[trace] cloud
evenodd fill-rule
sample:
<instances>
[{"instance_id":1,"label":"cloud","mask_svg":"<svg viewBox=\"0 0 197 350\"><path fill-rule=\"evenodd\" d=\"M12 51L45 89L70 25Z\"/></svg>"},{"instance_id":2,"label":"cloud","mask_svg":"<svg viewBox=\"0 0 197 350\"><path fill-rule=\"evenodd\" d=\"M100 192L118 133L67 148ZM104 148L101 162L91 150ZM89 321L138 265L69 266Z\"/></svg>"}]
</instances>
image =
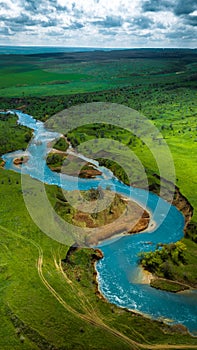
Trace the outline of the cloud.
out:
<instances>
[{"instance_id":1,"label":"cloud","mask_svg":"<svg viewBox=\"0 0 197 350\"><path fill-rule=\"evenodd\" d=\"M161 1L155 0L146 0L142 5L142 7L143 11L148 12L155 12L164 10L168 10L172 8L173 6L173 0L159 0Z\"/></svg>"},{"instance_id":2,"label":"cloud","mask_svg":"<svg viewBox=\"0 0 197 350\"><path fill-rule=\"evenodd\" d=\"M71 23L71 24L67 26L63 26L62 29L68 30L72 30L79 29L83 28L85 26L81 23L77 22L75 22Z\"/></svg>"},{"instance_id":3,"label":"cloud","mask_svg":"<svg viewBox=\"0 0 197 350\"><path fill-rule=\"evenodd\" d=\"M24 10L28 11L32 13L33 13L38 10L39 6L40 6L40 2L33 0L27 0L29 1L25 1L23 2L23 6Z\"/></svg>"},{"instance_id":4,"label":"cloud","mask_svg":"<svg viewBox=\"0 0 197 350\"><path fill-rule=\"evenodd\" d=\"M175 40L179 39L180 41L183 40L187 39L192 40L194 39L194 35L192 34L194 34L192 29L189 29L185 30L185 27L181 27L183 28L180 28L176 31L171 32L167 34L167 37L171 39L175 39Z\"/></svg>"},{"instance_id":5,"label":"cloud","mask_svg":"<svg viewBox=\"0 0 197 350\"><path fill-rule=\"evenodd\" d=\"M20 27L22 32L25 27L29 27L33 26L35 27L39 25L42 27L55 26L58 24L58 21L54 19L40 18L39 17L35 18L29 16L25 14L21 14L20 16L13 17L11 21L9 17L5 18L4 16L0 16L0 20L4 22L8 28L11 24L14 30L15 27Z\"/></svg>"},{"instance_id":6,"label":"cloud","mask_svg":"<svg viewBox=\"0 0 197 350\"><path fill-rule=\"evenodd\" d=\"M186 24L188 24L192 26L197 27L197 16L195 15L189 15L191 16L187 16L187 18L185 20Z\"/></svg>"},{"instance_id":7,"label":"cloud","mask_svg":"<svg viewBox=\"0 0 197 350\"><path fill-rule=\"evenodd\" d=\"M195 10L195 6L196 0L114 0L112 1L100 0L2 0L0 10L0 44L6 42L7 37L13 45L19 44L23 45L28 44L41 45L90 46L120 47L145 46L149 47L160 46L166 47L177 45L181 47L188 46L196 47L195 40L196 34L197 14ZM175 42L175 38L181 39Z\"/></svg>"},{"instance_id":8,"label":"cloud","mask_svg":"<svg viewBox=\"0 0 197 350\"><path fill-rule=\"evenodd\" d=\"M21 15L14 18L14 22L15 24L19 24L23 26L30 26L39 24L40 21L36 20L35 20L27 15L25 14L21 14Z\"/></svg>"},{"instance_id":9,"label":"cloud","mask_svg":"<svg viewBox=\"0 0 197 350\"><path fill-rule=\"evenodd\" d=\"M174 13L177 15L185 15L185 14L187 15L193 12L197 7L197 5L196 0L188 0L184 1L182 0L178 0L178 1L174 9Z\"/></svg>"},{"instance_id":10,"label":"cloud","mask_svg":"<svg viewBox=\"0 0 197 350\"><path fill-rule=\"evenodd\" d=\"M1 8L6 9L4 10L9 10L9 6L5 3L0 3Z\"/></svg>"},{"instance_id":11,"label":"cloud","mask_svg":"<svg viewBox=\"0 0 197 350\"><path fill-rule=\"evenodd\" d=\"M144 16L140 16L142 17L137 17L133 19L132 24L136 26L141 29L145 29L150 28L153 24L154 23L152 19Z\"/></svg>"},{"instance_id":12,"label":"cloud","mask_svg":"<svg viewBox=\"0 0 197 350\"><path fill-rule=\"evenodd\" d=\"M57 37L63 37L64 35L65 34L61 31L57 30L49 30L47 34L48 36Z\"/></svg>"},{"instance_id":13,"label":"cloud","mask_svg":"<svg viewBox=\"0 0 197 350\"><path fill-rule=\"evenodd\" d=\"M106 16L106 18L102 20L98 20L91 22L92 24L105 27L106 28L117 27L121 27L123 22L122 18L119 16Z\"/></svg>"},{"instance_id":14,"label":"cloud","mask_svg":"<svg viewBox=\"0 0 197 350\"><path fill-rule=\"evenodd\" d=\"M180 18L185 24L185 25L189 25L195 27L197 26L197 14L195 10L197 9L197 5L196 0L188 0L184 2L179 0L176 5L174 9L174 14Z\"/></svg>"},{"instance_id":15,"label":"cloud","mask_svg":"<svg viewBox=\"0 0 197 350\"><path fill-rule=\"evenodd\" d=\"M12 36L15 34L13 33L12 33L8 27L1 27L0 30L0 35L8 36Z\"/></svg>"}]
</instances>

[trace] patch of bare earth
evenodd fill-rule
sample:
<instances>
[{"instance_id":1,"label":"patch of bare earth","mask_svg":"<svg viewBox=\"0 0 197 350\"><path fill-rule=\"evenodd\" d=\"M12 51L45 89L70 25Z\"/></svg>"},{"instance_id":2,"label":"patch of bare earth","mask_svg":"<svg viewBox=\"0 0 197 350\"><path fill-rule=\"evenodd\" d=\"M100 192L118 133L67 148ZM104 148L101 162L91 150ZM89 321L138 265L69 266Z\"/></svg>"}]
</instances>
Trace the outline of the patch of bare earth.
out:
<instances>
[{"instance_id":1,"label":"patch of bare earth","mask_svg":"<svg viewBox=\"0 0 197 350\"><path fill-rule=\"evenodd\" d=\"M92 228L92 230L89 230L88 236L86 242L90 245L95 245L99 242L107 239L112 237L116 235L137 233L143 231L148 228L150 220L150 216L148 212L142 208L136 203L129 200L125 200L122 196L116 194L113 202L105 209L99 212L93 213L89 213L78 210L74 215L72 220L75 225L77 225L88 228ZM92 207L94 204L93 200Z\"/></svg>"}]
</instances>

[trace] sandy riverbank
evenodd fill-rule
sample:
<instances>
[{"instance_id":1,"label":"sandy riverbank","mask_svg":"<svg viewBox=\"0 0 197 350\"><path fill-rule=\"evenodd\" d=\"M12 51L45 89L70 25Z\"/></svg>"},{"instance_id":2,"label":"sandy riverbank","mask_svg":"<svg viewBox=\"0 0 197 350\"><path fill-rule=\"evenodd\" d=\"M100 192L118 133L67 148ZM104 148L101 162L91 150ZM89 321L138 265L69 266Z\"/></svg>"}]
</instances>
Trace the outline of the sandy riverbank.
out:
<instances>
[{"instance_id":1,"label":"sandy riverbank","mask_svg":"<svg viewBox=\"0 0 197 350\"><path fill-rule=\"evenodd\" d=\"M136 234L144 231L148 228L150 220L150 216L148 212L144 210L138 205L134 202L131 201L127 203L127 207L123 214L112 222L103 226L95 228L92 235L90 235L87 239L89 245L94 246L98 245L98 244L107 240L116 238L120 237L124 235L132 234Z\"/></svg>"},{"instance_id":2,"label":"sandy riverbank","mask_svg":"<svg viewBox=\"0 0 197 350\"><path fill-rule=\"evenodd\" d=\"M27 156L20 156L22 157L18 157L13 160L14 165L18 166L26 163L29 159L29 157Z\"/></svg>"}]
</instances>

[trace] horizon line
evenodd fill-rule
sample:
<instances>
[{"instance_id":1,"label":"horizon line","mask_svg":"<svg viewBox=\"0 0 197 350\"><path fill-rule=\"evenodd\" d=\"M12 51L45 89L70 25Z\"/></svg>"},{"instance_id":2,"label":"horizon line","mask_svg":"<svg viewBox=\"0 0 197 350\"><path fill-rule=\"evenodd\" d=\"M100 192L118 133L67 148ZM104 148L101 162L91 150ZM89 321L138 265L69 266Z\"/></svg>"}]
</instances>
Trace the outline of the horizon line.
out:
<instances>
[{"instance_id":1,"label":"horizon line","mask_svg":"<svg viewBox=\"0 0 197 350\"><path fill-rule=\"evenodd\" d=\"M126 50L145 49L178 49L182 50L180 49L186 50L184 49L192 50L196 50L197 48L197 47L193 48L187 47L175 47L177 46L169 47L115 47L97 46L69 46L51 45L36 45L20 44L16 45L8 44L0 44L0 47L29 47L34 48L40 47L53 48L80 48L99 49L118 50L116 49L122 50Z\"/></svg>"}]
</instances>

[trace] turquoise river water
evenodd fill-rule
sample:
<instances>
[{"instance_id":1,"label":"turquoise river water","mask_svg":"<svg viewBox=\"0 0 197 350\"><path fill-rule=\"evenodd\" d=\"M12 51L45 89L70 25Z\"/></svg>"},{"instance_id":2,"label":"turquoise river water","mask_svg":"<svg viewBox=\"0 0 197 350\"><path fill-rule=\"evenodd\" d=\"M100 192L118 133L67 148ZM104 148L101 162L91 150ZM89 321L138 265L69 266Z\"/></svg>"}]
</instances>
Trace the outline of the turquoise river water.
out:
<instances>
[{"instance_id":1,"label":"turquoise river water","mask_svg":"<svg viewBox=\"0 0 197 350\"><path fill-rule=\"evenodd\" d=\"M51 171L46 164L46 155L49 151L47 146L48 142L57 138L59 134L52 132L46 130L43 123L26 114L16 111L12 111L17 113L19 123L34 130L34 136L27 150L25 151L29 158L28 162L20 168L13 165L13 159L25 152L20 151L6 154L2 157L6 161L5 168L28 174L32 177L46 183L58 185L67 190L73 190L75 189L86 190L100 186L104 188L110 184L116 192L127 196L144 206L152 213L156 226L153 230L134 235L128 235L106 241L98 246L104 254L104 258L97 263L97 267L99 287L104 296L111 302L121 307L125 307L147 315L155 319L162 319L169 323L180 323L186 326L192 334L196 334L197 330L197 290L191 290L176 294L162 291L152 288L147 284L143 284L140 277L141 271L138 265L138 254L143 251L155 250L157 243L166 243L175 242L183 237L184 219L181 213L174 207L156 195L141 189L129 187L119 181L106 169L102 167L102 171L106 175L91 179L77 179L73 177L65 175L61 176L57 173Z\"/></svg>"}]
</instances>

